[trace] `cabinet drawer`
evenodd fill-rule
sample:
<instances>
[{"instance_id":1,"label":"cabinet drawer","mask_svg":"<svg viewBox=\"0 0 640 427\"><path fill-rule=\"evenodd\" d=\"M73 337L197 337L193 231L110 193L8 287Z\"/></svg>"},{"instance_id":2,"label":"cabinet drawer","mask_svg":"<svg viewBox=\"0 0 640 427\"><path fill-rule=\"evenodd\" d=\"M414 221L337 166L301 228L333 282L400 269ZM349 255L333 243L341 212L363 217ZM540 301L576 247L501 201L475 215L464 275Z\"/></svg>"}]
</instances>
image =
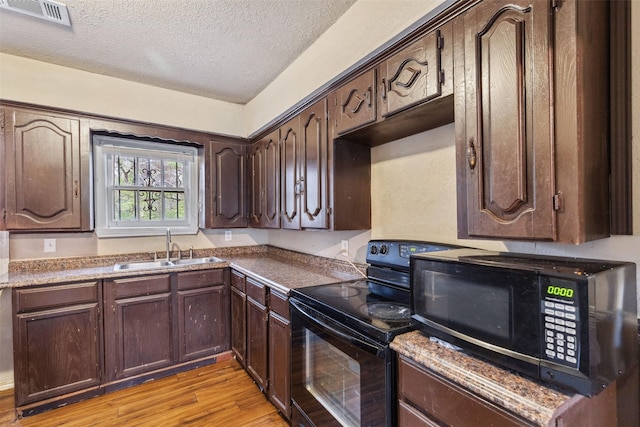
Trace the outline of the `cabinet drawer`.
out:
<instances>
[{"instance_id":1,"label":"cabinet drawer","mask_svg":"<svg viewBox=\"0 0 640 427\"><path fill-rule=\"evenodd\" d=\"M246 279L246 292L247 296L251 298L255 301L265 306L266 306L266 289L265 285L258 282L248 277Z\"/></svg>"},{"instance_id":2,"label":"cabinet drawer","mask_svg":"<svg viewBox=\"0 0 640 427\"><path fill-rule=\"evenodd\" d=\"M289 306L288 297L278 292L274 292L273 289L270 293L270 297L269 301L271 310L288 320L290 320Z\"/></svg>"},{"instance_id":3,"label":"cabinet drawer","mask_svg":"<svg viewBox=\"0 0 640 427\"><path fill-rule=\"evenodd\" d=\"M402 401L398 401L398 427L416 427L420 426L429 427L441 427L441 425L436 422L431 420L415 408L408 404Z\"/></svg>"},{"instance_id":4,"label":"cabinet drawer","mask_svg":"<svg viewBox=\"0 0 640 427\"><path fill-rule=\"evenodd\" d=\"M215 285L221 284L225 284L225 269L217 269L213 270L203 270L179 273L177 278L178 282L178 289L180 290L193 289Z\"/></svg>"},{"instance_id":5,"label":"cabinet drawer","mask_svg":"<svg viewBox=\"0 0 640 427\"><path fill-rule=\"evenodd\" d=\"M169 274L161 275L143 277L136 277L112 280L112 289L106 289L105 292L113 292L113 299L131 298L129 297L166 293L171 293L171 278Z\"/></svg>"},{"instance_id":6,"label":"cabinet drawer","mask_svg":"<svg viewBox=\"0 0 640 427\"><path fill-rule=\"evenodd\" d=\"M528 426L527 422L509 413L490 402L486 401L457 385L428 371L411 360L400 355L399 372L399 399L410 403L425 413L447 425L483 425L516 426Z\"/></svg>"},{"instance_id":7,"label":"cabinet drawer","mask_svg":"<svg viewBox=\"0 0 640 427\"><path fill-rule=\"evenodd\" d=\"M17 313L29 311L46 309L77 304L81 304L93 302L97 302L98 298L98 292L97 281L76 284L37 288L25 289L16 289L14 295L14 303Z\"/></svg>"},{"instance_id":8,"label":"cabinet drawer","mask_svg":"<svg viewBox=\"0 0 640 427\"><path fill-rule=\"evenodd\" d=\"M242 274L234 270L231 270L231 285L244 293L245 291L246 293L245 275Z\"/></svg>"}]
</instances>

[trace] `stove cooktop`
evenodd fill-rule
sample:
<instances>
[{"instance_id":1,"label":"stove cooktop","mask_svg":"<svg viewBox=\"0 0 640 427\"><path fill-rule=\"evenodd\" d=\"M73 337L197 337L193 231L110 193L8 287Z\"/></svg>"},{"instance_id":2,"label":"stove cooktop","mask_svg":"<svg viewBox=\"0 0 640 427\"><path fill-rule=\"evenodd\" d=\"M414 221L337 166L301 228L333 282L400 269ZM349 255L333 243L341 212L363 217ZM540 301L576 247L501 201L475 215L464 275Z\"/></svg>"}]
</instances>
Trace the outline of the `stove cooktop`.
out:
<instances>
[{"instance_id":1,"label":"stove cooktop","mask_svg":"<svg viewBox=\"0 0 640 427\"><path fill-rule=\"evenodd\" d=\"M292 290L291 296L350 328L364 335L385 343L390 342L396 335L413 330L410 306L410 294L405 291L393 289L387 285L377 283L369 280L362 279L354 281L300 288Z\"/></svg>"}]
</instances>

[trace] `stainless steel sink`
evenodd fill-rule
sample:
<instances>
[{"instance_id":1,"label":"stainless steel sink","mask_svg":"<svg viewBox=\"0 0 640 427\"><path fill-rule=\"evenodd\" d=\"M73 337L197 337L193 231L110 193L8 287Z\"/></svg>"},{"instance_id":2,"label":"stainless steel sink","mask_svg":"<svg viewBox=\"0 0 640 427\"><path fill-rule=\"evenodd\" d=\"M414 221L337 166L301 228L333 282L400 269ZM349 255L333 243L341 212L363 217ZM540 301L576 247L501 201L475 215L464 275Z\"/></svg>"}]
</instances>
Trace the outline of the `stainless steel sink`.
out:
<instances>
[{"instance_id":1,"label":"stainless steel sink","mask_svg":"<svg viewBox=\"0 0 640 427\"><path fill-rule=\"evenodd\" d=\"M165 268L212 263L223 262L222 259L215 257L204 257L200 258L181 259L169 261L165 260L151 261L134 262L116 263L114 266L114 271L129 270L154 269L157 268Z\"/></svg>"},{"instance_id":2,"label":"stainless steel sink","mask_svg":"<svg viewBox=\"0 0 640 427\"><path fill-rule=\"evenodd\" d=\"M171 261L177 266L202 264L207 263L212 263L223 262L223 260L219 258L215 257L204 257L200 258L188 258Z\"/></svg>"},{"instance_id":3,"label":"stainless steel sink","mask_svg":"<svg viewBox=\"0 0 640 427\"><path fill-rule=\"evenodd\" d=\"M122 270L130 270L149 269L166 267L170 267L174 265L171 261L162 260L162 261L135 262L123 263L119 263L115 264L114 269L115 271Z\"/></svg>"}]
</instances>

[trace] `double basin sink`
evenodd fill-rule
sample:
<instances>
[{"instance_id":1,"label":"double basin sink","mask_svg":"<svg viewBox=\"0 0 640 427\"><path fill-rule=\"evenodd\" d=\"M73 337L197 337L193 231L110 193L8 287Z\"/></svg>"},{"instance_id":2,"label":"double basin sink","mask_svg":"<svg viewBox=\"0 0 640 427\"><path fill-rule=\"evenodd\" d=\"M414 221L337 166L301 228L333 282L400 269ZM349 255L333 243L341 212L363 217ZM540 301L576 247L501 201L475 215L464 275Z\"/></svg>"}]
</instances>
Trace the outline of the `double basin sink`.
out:
<instances>
[{"instance_id":1,"label":"double basin sink","mask_svg":"<svg viewBox=\"0 0 640 427\"><path fill-rule=\"evenodd\" d=\"M153 269L158 268L164 268L179 267L202 264L223 262L222 259L215 257L204 257L200 258L189 258L173 260L166 260L146 261L134 262L116 263L114 266L114 271L131 270Z\"/></svg>"}]
</instances>

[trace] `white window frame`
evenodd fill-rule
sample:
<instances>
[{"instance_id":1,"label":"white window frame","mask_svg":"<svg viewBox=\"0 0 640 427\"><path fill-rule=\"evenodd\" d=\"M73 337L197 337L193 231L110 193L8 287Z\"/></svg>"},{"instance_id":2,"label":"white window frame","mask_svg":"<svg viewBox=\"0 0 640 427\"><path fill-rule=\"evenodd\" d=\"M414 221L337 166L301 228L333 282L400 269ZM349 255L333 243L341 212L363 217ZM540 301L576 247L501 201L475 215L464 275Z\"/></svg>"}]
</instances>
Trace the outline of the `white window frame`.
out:
<instances>
[{"instance_id":1,"label":"white window frame","mask_svg":"<svg viewBox=\"0 0 640 427\"><path fill-rule=\"evenodd\" d=\"M197 234L199 227L199 213L201 209L202 201L201 192L199 188L201 163L197 147L166 142L157 142L97 134L93 136L94 184L94 207L95 231L98 237L127 237L165 235L169 227L172 234ZM186 165L183 176L185 212L185 220L152 220L116 221L114 214L114 192L115 188L113 168L113 156L122 153L133 156L186 161Z\"/></svg>"}]
</instances>

